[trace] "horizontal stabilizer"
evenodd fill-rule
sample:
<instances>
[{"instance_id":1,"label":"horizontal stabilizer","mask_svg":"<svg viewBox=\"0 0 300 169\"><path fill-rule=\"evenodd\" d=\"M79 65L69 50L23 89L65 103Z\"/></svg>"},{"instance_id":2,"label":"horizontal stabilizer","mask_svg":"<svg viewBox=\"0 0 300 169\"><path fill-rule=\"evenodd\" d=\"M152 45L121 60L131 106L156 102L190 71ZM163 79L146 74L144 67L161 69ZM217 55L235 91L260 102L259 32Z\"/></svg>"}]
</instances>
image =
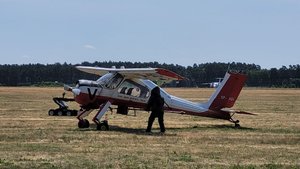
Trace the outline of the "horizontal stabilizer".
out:
<instances>
[{"instance_id":1,"label":"horizontal stabilizer","mask_svg":"<svg viewBox=\"0 0 300 169\"><path fill-rule=\"evenodd\" d=\"M257 114L243 111L235 111L236 114L240 114L251 115L257 115Z\"/></svg>"}]
</instances>

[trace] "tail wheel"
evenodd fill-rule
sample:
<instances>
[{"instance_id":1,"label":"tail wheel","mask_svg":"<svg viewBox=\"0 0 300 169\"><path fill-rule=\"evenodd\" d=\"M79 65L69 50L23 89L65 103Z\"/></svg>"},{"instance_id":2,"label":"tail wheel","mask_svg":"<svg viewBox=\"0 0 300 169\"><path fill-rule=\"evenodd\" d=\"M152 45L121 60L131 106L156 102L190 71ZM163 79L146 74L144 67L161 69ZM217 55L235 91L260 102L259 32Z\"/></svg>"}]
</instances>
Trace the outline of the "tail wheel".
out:
<instances>
[{"instance_id":1,"label":"tail wheel","mask_svg":"<svg viewBox=\"0 0 300 169\"><path fill-rule=\"evenodd\" d=\"M241 128L240 124L236 123L235 124L235 128L239 129L240 128Z\"/></svg>"}]
</instances>

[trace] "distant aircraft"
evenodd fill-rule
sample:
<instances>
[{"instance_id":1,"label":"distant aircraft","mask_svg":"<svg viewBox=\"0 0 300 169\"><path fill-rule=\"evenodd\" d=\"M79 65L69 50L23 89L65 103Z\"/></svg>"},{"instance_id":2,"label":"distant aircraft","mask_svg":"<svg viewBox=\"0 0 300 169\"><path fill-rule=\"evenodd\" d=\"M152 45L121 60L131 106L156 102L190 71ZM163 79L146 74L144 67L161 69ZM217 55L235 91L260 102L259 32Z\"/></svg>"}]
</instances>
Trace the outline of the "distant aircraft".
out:
<instances>
[{"instance_id":1,"label":"distant aircraft","mask_svg":"<svg viewBox=\"0 0 300 169\"><path fill-rule=\"evenodd\" d=\"M222 78L215 78L219 81L217 82L203 83L201 84L204 85L208 85L208 87L212 88L216 88L220 85L222 80L224 79Z\"/></svg>"},{"instance_id":2,"label":"distant aircraft","mask_svg":"<svg viewBox=\"0 0 300 169\"><path fill-rule=\"evenodd\" d=\"M162 82L169 82L173 80L183 80L183 77L171 71L160 68L133 68L125 69L124 67L118 68L86 67L88 66L77 66L76 68L84 72L95 74L101 76L98 80L81 80L77 81L76 86L72 87L65 85L64 89L73 93L75 101L79 104L81 108L77 117L79 121L77 126L80 128L89 128L89 121L85 117L89 115L96 108L98 111L92 120L97 124L97 130L109 130L108 122L105 120L101 121L101 119L110 107L112 105L117 105L117 113L128 115L128 110L132 108L141 110L145 110L152 89L158 85L151 81ZM234 120L232 117L235 113L246 114L252 114L241 111L237 111L226 109L232 107L237 99L246 79L245 75L231 72L227 72L223 80L207 102L201 103L193 102L168 94L165 90L161 89L161 95L165 101L164 109L169 112L198 116L203 116L213 118L228 120L236 125L234 127L240 127L238 120Z\"/></svg>"}]
</instances>

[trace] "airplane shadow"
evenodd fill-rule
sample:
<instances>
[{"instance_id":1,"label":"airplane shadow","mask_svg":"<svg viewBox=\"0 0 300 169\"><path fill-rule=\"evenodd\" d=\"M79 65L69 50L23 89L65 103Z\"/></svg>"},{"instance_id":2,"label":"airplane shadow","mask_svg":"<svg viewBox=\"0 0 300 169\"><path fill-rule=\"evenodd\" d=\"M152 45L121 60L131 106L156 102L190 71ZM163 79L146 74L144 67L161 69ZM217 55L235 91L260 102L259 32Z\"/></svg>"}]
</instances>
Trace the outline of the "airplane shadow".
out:
<instances>
[{"instance_id":1,"label":"airplane shadow","mask_svg":"<svg viewBox=\"0 0 300 169\"><path fill-rule=\"evenodd\" d=\"M134 128L122 127L115 125L109 125L109 131L116 132L131 134L141 135L156 136L175 136L178 134L174 133L170 133L166 132L167 133L161 134L159 131L161 130L158 128L152 128L152 132L150 133L145 132L146 128ZM91 131L97 131L96 128L97 128L96 124L90 124L90 126L91 127L82 129L76 128L77 129L72 129L72 131L80 131L84 132ZM166 128L167 131L170 131L175 128ZM99 132L101 132L100 130Z\"/></svg>"},{"instance_id":2,"label":"airplane shadow","mask_svg":"<svg viewBox=\"0 0 300 169\"><path fill-rule=\"evenodd\" d=\"M237 131L241 130L246 131L255 131L258 129L247 127L242 127L237 128L232 125L228 124L230 125L218 125L200 126L182 127L166 127L166 133L165 135L173 136L177 135L176 132L187 131L193 131L212 130L231 131ZM135 134L142 135L148 135L150 134L146 133L144 128L126 128L118 126L110 126L110 130L119 132ZM159 132L160 129L158 128L153 128L154 133L153 131L152 135L161 135Z\"/></svg>"},{"instance_id":3,"label":"airplane shadow","mask_svg":"<svg viewBox=\"0 0 300 169\"><path fill-rule=\"evenodd\" d=\"M175 136L177 135L176 132L189 131L194 131L199 130L197 131L208 130L215 130L236 131L240 130L247 131L253 131L258 130L254 128L244 127L237 128L232 125L228 124L229 125L209 125L186 127L180 127L182 128L176 127L166 127L166 133L164 134L162 134L158 131L161 129L157 128L153 128L152 131L154 132L150 133L145 132L145 128L134 128L122 127L115 125L110 125L109 127L109 131L118 132L123 133L140 135L157 136ZM88 131L96 131L96 124L90 124L90 128L82 129L75 129L73 130Z\"/></svg>"},{"instance_id":4,"label":"airplane shadow","mask_svg":"<svg viewBox=\"0 0 300 169\"><path fill-rule=\"evenodd\" d=\"M152 128L152 132L150 133L145 132L146 128L132 128L122 127L114 125L110 125L110 131L119 132L130 134L142 135L157 136L176 136L177 134L177 132L190 131L200 130L217 129L236 129L235 127L229 126L224 125L224 126L217 125L213 126L202 126L184 127L166 127L166 133L164 134L162 134L158 131L160 131L160 128ZM243 127L239 128L243 130L246 129L250 129L248 128L241 128Z\"/></svg>"},{"instance_id":5,"label":"airplane shadow","mask_svg":"<svg viewBox=\"0 0 300 169\"><path fill-rule=\"evenodd\" d=\"M161 135L168 136L174 136L177 134L169 133L162 134L159 132L159 128L153 128L151 133L148 133L144 130L146 130L146 128L132 128L122 127L113 125L111 126L110 127L110 131L125 133L130 134L142 135L157 136L163 136ZM165 129L168 130L168 128Z\"/></svg>"}]
</instances>

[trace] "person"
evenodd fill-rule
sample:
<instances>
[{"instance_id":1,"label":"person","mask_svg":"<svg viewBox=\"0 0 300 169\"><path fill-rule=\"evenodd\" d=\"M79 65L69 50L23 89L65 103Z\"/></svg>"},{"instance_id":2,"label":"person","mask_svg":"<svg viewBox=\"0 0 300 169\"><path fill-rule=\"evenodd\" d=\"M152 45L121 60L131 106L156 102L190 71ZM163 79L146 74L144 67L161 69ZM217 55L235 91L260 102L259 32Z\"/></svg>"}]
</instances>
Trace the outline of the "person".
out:
<instances>
[{"instance_id":1,"label":"person","mask_svg":"<svg viewBox=\"0 0 300 169\"><path fill-rule=\"evenodd\" d=\"M148 124L146 131L150 133L151 131L152 125L156 117L158 117L158 120L160 128L161 133L163 133L165 132L164 119L164 103L165 103L163 98L161 97L160 92L160 88L158 87L156 87L152 89L150 98L149 99L146 109L147 111L151 111L151 113L149 117Z\"/></svg>"}]
</instances>

